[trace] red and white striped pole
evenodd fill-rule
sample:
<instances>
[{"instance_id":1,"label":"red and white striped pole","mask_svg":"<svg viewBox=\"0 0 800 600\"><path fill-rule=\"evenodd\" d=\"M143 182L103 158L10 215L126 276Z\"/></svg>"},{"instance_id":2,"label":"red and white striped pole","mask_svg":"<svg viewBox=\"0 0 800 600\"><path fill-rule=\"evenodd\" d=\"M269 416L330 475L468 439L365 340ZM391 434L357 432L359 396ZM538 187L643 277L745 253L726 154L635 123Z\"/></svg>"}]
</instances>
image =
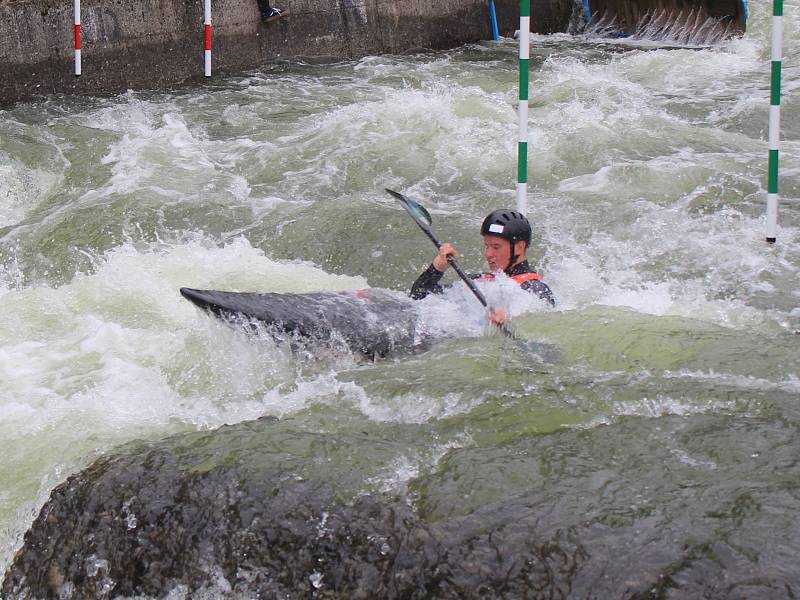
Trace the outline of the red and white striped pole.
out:
<instances>
[{"instance_id":1,"label":"red and white striped pole","mask_svg":"<svg viewBox=\"0 0 800 600\"><path fill-rule=\"evenodd\" d=\"M205 50L204 54L205 60L205 77L211 77L211 62L212 40L211 9L211 0L204 0L204 24Z\"/></svg>"},{"instance_id":2,"label":"red and white striped pole","mask_svg":"<svg viewBox=\"0 0 800 600\"><path fill-rule=\"evenodd\" d=\"M82 71L81 66L81 29L80 0L74 0L74 41L75 63L75 76L79 77Z\"/></svg>"}]
</instances>

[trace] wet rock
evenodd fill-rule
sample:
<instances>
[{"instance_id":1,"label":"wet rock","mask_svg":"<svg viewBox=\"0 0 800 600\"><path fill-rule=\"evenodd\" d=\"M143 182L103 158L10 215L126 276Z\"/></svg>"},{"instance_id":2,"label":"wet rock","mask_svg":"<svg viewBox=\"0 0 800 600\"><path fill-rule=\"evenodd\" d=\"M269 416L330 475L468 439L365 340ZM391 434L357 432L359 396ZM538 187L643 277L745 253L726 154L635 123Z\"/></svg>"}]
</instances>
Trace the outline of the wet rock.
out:
<instances>
[{"instance_id":1,"label":"wet rock","mask_svg":"<svg viewBox=\"0 0 800 600\"><path fill-rule=\"evenodd\" d=\"M28 533L2 584L2 598L109 598L123 596L161 597L169 593L191 597L204 591L216 596L316 598L454 598L492 596L521 597L532 592L567 593L567 580L558 573L574 568L580 549L573 544L573 556L549 550L546 543L537 543L533 529L476 517L426 523L407 499L396 495L358 491L361 475L344 460L327 461L320 448L328 447L328 456L347 453L364 439L330 441L325 435L281 429L281 424L266 419L206 433L193 433L127 449L124 453L101 459L56 488Z\"/></svg>"},{"instance_id":2,"label":"wet rock","mask_svg":"<svg viewBox=\"0 0 800 600\"><path fill-rule=\"evenodd\" d=\"M1 598L321 598L714 598L795 597L797 588L796 562L790 521L775 522L756 486L740 491L743 463L733 459L708 471L685 463L667 447L657 447L661 468L618 446L619 438L635 449L652 442L650 431L634 419L621 422L613 434L606 428L566 430L543 436L522 436L498 446L456 448L407 484L386 485L385 476L396 471L398 457L421 454L439 436L435 426L358 421L341 406L335 417L321 408L284 420L267 419L135 445L100 460L56 488L29 531L2 584ZM737 439L744 435L724 416L708 415L688 430L680 418L661 421L671 434L702 445L714 428ZM796 491L796 472L785 475L786 490ZM684 485L676 486L664 474L678 472ZM768 470L760 467L746 476L756 478ZM570 481L569 492L555 482Z\"/></svg>"}]
</instances>

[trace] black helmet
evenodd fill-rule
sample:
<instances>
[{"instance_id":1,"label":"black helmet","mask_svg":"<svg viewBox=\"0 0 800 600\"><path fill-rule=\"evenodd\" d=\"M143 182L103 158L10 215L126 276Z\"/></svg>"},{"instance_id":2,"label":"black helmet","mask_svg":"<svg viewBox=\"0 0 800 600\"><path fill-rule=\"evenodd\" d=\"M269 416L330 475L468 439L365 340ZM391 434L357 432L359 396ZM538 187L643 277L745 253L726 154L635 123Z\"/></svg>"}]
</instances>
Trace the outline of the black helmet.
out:
<instances>
[{"instance_id":1,"label":"black helmet","mask_svg":"<svg viewBox=\"0 0 800 600\"><path fill-rule=\"evenodd\" d=\"M481 227L481 235L494 235L507 240L513 245L518 241L525 241L527 246L531 246L532 232L530 224L526 217L522 213L507 209L499 209L492 212L485 218Z\"/></svg>"}]
</instances>

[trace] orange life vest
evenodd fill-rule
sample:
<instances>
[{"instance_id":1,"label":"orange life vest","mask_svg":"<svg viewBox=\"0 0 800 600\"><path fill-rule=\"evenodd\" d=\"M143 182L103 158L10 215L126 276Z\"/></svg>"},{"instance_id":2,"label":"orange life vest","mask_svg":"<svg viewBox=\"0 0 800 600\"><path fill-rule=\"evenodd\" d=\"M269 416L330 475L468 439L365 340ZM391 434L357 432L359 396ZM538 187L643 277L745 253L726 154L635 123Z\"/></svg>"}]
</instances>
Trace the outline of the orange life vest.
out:
<instances>
[{"instance_id":1,"label":"orange life vest","mask_svg":"<svg viewBox=\"0 0 800 600\"><path fill-rule=\"evenodd\" d=\"M536 280L540 280L543 278L539 273L529 272L516 275L509 277L521 285L529 281ZM495 279L495 275L492 273L481 274L480 280L485 281L492 281Z\"/></svg>"},{"instance_id":2,"label":"orange life vest","mask_svg":"<svg viewBox=\"0 0 800 600\"><path fill-rule=\"evenodd\" d=\"M543 278L540 274L533 272L527 272L529 273L524 273L512 276L511 278L521 285L526 282L534 280L540 280Z\"/></svg>"}]
</instances>

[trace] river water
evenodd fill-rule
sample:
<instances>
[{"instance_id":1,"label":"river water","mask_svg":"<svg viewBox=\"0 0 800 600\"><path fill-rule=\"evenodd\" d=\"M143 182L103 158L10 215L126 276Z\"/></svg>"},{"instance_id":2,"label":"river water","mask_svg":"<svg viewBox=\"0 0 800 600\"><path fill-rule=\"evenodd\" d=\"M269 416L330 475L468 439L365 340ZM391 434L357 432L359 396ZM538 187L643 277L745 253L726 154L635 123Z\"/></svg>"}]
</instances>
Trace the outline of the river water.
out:
<instances>
[{"instance_id":1,"label":"river water","mask_svg":"<svg viewBox=\"0 0 800 600\"><path fill-rule=\"evenodd\" d=\"M289 63L172 92L131 92L112 98L51 97L0 111L0 572L5 571L35 515L55 485L120 444L272 415L291 420L299 430L326 428L329 434L368 427L377 436L405 432L394 453L369 460L375 448L362 447L363 487L404 491L426 520L493 509L512 518L521 497L540 515L543 532L625 555L626 565L610 565L593 585L614 593L642 572L664 572L677 593L733 597L777 597L800 592L797 558L800 553L800 204L800 23L797 3L786 3L781 196L777 245L765 245L765 220L770 13L766 2L753 2L747 36L705 49L562 36L534 37L532 48L529 216L534 225L533 258L558 300L557 310L522 300L506 285L489 292L518 313L511 325L523 343L488 334L479 305L460 288L421 304L425 324L447 336L426 353L365 362L343 353L300 353L211 319L179 297L179 286L248 291L297 292L381 287L404 291L431 259L433 247L382 188L398 188L428 206L438 235L460 247L467 271L483 269L480 220L491 209L515 204L517 61L514 40L409 56L384 56L326 65Z\"/></svg>"}]
</instances>

